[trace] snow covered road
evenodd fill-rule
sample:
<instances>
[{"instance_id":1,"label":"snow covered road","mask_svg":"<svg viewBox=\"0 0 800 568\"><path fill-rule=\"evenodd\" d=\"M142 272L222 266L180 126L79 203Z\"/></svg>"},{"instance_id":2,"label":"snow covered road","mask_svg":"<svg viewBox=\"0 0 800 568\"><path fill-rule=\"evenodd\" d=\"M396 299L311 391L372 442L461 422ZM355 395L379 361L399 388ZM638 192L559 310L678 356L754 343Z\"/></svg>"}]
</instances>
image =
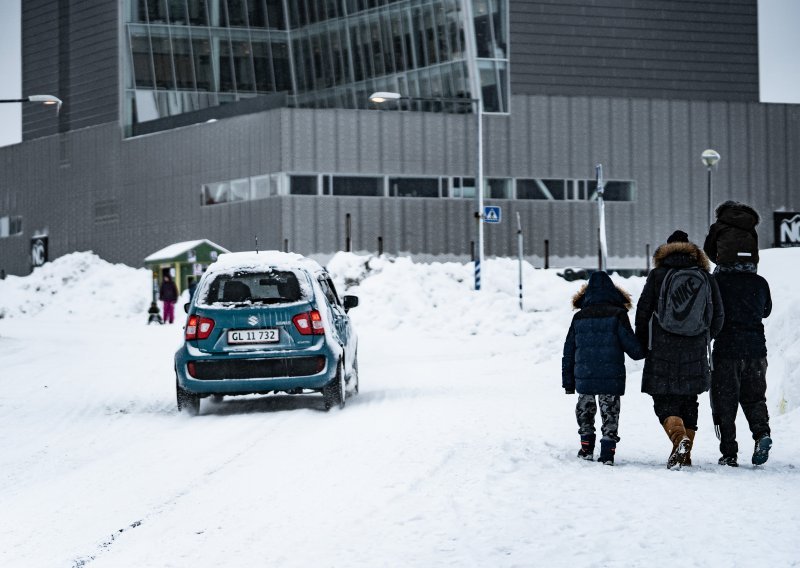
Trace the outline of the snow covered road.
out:
<instances>
[{"instance_id":1,"label":"snow covered road","mask_svg":"<svg viewBox=\"0 0 800 568\"><path fill-rule=\"evenodd\" d=\"M363 305L352 312L360 335L361 394L349 399L346 409L323 412L321 396L204 399L199 418L176 414L171 357L182 336L180 326L145 326L143 316L102 317L112 297L129 291L110 284L102 299L81 298L85 311L64 317L64 304L50 298L38 313L0 318L0 563L5 567L430 566L785 566L800 565L800 470L793 465L800 449L800 415L795 408L772 418L774 449L765 468L716 466L718 454L706 396L701 397L701 420L691 469L668 471L663 465L671 446L652 412L650 398L638 392L641 364L629 362L628 392L623 398L617 464L614 468L576 459L575 396L565 396L560 386L561 344L571 316L567 301L578 285L551 276L531 276L526 314L518 314L513 280L478 298L449 288L469 290L458 265L408 266L402 280L387 266L350 291L359 294ZM748 465L751 446L745 421L739 421L740 462ZM771 349L770 372L785 373L781 345ZM0 282L0 296L19 294L20 280ZM620 281L637 297L643 280ZM516 270L497 261L495 274Z\"/></svg>"}]
</instances>

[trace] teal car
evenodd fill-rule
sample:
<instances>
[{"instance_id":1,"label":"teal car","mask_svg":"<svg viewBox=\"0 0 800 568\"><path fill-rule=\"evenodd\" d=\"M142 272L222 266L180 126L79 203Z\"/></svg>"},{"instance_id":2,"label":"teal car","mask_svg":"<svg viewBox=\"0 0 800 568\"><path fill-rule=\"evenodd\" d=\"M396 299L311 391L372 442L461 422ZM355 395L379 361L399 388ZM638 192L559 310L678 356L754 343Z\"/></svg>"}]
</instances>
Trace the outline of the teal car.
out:
<instances>
[{"instance_id":1,"label":"teal car","mask_svg":"<svg viewBox=\"0 0 800 568\"><path fill-rule=\"evenodd\" d=\"M317 262L297 254L271 251L222 254L204 273L190 302L185 307L188 315L183 343L175 355L177 407L180 411L195 415L200 413L200 399L211 396L217 400L230 395L282 393L295 394L321 393L326 411L335 405L343 408L349 394L359 393L357 338L348 311L359 304L356 296L339 297L329 273Z\"/></svg>"}]
</instances>

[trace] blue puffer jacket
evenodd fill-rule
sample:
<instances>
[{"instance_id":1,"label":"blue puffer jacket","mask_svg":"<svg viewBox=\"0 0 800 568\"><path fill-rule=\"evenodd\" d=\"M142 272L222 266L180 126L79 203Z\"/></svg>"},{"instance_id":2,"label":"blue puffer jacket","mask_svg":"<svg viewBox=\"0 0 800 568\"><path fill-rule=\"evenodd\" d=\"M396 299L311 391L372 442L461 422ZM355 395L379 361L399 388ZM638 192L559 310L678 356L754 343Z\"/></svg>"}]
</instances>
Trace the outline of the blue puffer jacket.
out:
<instances>
[{"instance_id":1,"label":"blue puffer jacket","mask_svg":"<svg viewBox=\"0 0 800 568\"><path fill-rule=\"evenodd\" d=\"M613 284L607 273L598 271L593 273L588 282L573 298L573 306L580 310L573 318L563 349L562 368L562 387L568 391L575 390L581 394L624 395L626 375L624 360L625 352L634 360L643 359L646 353L633 333L627 312L631 305L630 296Z\"/></svg>"}]
</instances>

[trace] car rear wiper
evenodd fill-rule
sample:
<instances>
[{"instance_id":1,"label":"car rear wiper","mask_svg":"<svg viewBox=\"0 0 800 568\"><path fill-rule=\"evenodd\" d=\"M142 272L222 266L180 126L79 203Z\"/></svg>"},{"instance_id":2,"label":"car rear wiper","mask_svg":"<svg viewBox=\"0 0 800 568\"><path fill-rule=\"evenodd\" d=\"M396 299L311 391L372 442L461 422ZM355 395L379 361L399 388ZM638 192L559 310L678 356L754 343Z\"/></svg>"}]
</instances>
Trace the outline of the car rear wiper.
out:
<instances>
[{"instance_id":1,"label":"car rear wiper","mask_svg":"<svg viewBox=\"0 0 800 568\"><path fill-rule=\"evenodd\" d=\"M271 298L258 298L250 300L254 303L272 304L277 303L285 303L294 302L298 300L282 297L273 297Z\"/></svg>"}]
</instances>

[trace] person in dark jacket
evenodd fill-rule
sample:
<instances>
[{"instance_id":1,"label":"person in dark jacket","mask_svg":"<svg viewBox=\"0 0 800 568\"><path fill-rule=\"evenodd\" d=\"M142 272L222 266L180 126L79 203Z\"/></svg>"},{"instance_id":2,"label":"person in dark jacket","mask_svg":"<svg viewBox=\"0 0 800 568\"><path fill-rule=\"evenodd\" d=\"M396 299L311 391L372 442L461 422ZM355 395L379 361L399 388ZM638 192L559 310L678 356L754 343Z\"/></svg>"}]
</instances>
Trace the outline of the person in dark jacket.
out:
<instances>
[{"instance_id":1,"label":"person in dark jacket","mask_svg":"<svg viewBox=\"0 0 800 568\"><path fill-rule=\"evenodd\" d=\"M176 286L169 275L165 273L159 292L159 298L163 303L163 321L171 324L174 323L174 306L178 298L178 291Z\"/></svg>"},{"instance_id":2,"label":"person in dark jacket","mask_svg":"<svg viewBox=\"0 0 800 568\"><path fill-rule=\"evenodd\" d=\"M760 221L757 211L748 205L734 201L728 200L719 205L716 210L716 222L711 225L709 232L704 242L703 249L709 259L717 265L715 272L722 270L733 270L747 272L756 272L756 268L759 261L758 250L758 235L756 231L756 227Z\"/></svg>"},{"instance_id":3,"label":"person in dark jacket","mask_svg":"<svg viewBox=\"0 0 800 568\"><path fill-rule=\"evenodd\" d=\"M563 348L562 369L562 386L568 394L580 393L576 408L581 446L578 457L589 460L593 459L596 438L594 425L597 408L595 398L597 394L602 418L601 450L598 461L613 466L616 444L619 440L618 427L620 408L620 397L624 394L626 378L624 359L625 352L633 359L642 359L645 353L634 334L627 315L632 303L628 294L614 285L606 272L593 272L589 280L573 298L573 307L579 310L573 317Z\"/></svg>"},{"instance_id":4,"label":"person in dark jacket","mask_svg":"<svg viewBox=\"0 0 800 568\"><path fill-rule=\"evenodd\" d=\"M770 315L772 307L770 289L766 280L757 274L747 273L721 272L715 275L725 309L725 323L714 344L711 395L712 412L720 441L720 465L737 466L738 445L736 441L735 419L740 404L748 422L755 444L754 452L751 461L755 465L766 463L772 443L765 395L766 389L767 351L762 319Z\"/></svg>"},{"instance_id":5,"label":"person in dark jacket","mask_svg":"<svg viewBox=\"0 0 800 568\"><path fill-rule=\"evenodd\" d=\"M698 395L710 389L709 338L715 338L723 327L724 311L717 283L710 278L713 313L709 333L695 336L676 335L663 330L654 316L657 306L662 283L671 269L698 267L707 272L709 268L708 259L700 248L689 241L687 233L677 230L667 240L667 244L659 246L654 253L654 268L649 274L638 302L635 318L635 334L644 348L648 349L642 377L642 391L653 396L655 413L672 443L672 450L667 462L668 467L691 465L691 450L697 428L698 412Z\"/></svg>"}]
</instances>

